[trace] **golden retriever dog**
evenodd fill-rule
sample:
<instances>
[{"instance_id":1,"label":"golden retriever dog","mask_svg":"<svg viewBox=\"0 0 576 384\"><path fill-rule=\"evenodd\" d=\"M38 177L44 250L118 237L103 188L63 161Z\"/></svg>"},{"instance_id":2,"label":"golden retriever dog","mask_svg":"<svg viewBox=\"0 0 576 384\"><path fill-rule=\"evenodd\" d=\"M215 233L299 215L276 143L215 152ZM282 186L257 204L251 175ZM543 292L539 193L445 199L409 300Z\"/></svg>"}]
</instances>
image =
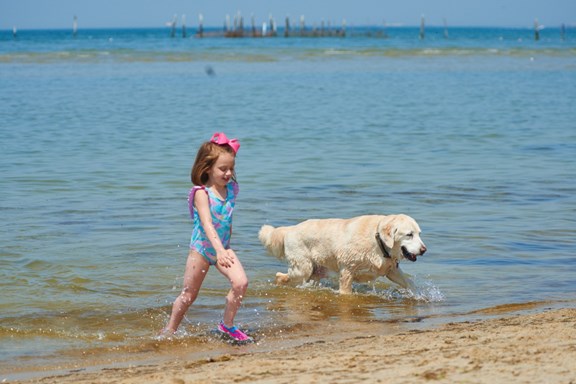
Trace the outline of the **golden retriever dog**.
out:
<instances>
[{"instance_id":1,"label":"golden retriever dog","mask_svg":"<svg viewBox=\"0 0 576 384\"><path fill-rule=\"evenodd\" d=\"M427 248L420 238L421 229L414 219L406 215L369 215L346 219L311 219L293 226L279 227L275 228L269 225L264 225L259 232L259 240L272 255L289 262L288 274L277 272L276 277L276 284L300 285L309 281L318 281L329 271L339 273L339 293L344 294L351 294L353 281L363 282L372 281L380 276L384 276L403 287L415 291L414 283L399 269L399 263L403 258L414 262L425 253Z\"/></svg>"}]
</instances>

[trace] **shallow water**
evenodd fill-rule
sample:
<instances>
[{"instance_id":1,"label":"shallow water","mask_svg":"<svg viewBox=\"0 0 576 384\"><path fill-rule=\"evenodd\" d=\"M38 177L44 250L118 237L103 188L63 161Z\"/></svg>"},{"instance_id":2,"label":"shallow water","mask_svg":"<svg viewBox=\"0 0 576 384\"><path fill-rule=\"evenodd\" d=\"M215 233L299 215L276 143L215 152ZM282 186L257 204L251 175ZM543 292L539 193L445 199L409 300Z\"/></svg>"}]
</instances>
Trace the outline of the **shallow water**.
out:
<instances>
[{"instance_id":1,"label":"shallow water","mask_svg":"<svg viewBox=\"0 0 576 384\"><path fill-rule=\"evenodd\" d=\"M570 30L564 41L557 30L547 29L538 43L531 40L530 30L455 29L447 41L434 29L419 42L416 28L387 29L387 40L366 29L352 30L347 38L205 39L170 39L164 30L85 31L76 39L61 31L20 32L18 39L0 37L0 168L0 215L0 371L7 375L15 363L40 362L42 356L134 349L153 350L153 337L167 319L170 305L180 289L190 230L186 201L190 168L198 145L217 130L241 140L237 169L241 190L235 214L233 243L251 279L250 290L237 320L265 341L282 334L282 342L317 333L321 324L369 326L386 333L398 323L432 323L436 318L455 319L465 314L486 315L482 309L567 300L572 306L576 291L576 109L576 44ZM335 280L326 280L321 287L277 288L272 282L275 273L287 269L283 262L266 255L256 236L261 224L290 225L306 219L406 212L420 223L428 252L415 263L404 262L400 267L414 277L419 291L414 295L383 279L369 285L357 284L353 297L339 297ZM211 271L177 338L189 352L211 350L210 331L221 315L227 283L217 272Z\"/></svg>"}]
</instances>

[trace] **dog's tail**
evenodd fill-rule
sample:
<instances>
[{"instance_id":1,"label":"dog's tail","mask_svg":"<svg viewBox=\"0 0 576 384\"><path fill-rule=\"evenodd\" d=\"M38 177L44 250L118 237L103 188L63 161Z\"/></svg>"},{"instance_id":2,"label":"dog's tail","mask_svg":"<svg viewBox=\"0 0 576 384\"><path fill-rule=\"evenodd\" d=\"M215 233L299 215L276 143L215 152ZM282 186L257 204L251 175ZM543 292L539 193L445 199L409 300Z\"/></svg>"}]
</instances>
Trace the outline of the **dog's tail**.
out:
<instances>
[{"instance_id":1,"label":"dog's tail","mask_svg":"<svg viewBox=\"0 0 576 384\"><path fill-rule=\"evenodd\" d=\"M269 225L265 225L261 227L258 236L260 241L265 247L270 254L278 258L285 258L284 242L285 232L285 227L281 227L275 228Z\"/></svg>"}]
</instances>

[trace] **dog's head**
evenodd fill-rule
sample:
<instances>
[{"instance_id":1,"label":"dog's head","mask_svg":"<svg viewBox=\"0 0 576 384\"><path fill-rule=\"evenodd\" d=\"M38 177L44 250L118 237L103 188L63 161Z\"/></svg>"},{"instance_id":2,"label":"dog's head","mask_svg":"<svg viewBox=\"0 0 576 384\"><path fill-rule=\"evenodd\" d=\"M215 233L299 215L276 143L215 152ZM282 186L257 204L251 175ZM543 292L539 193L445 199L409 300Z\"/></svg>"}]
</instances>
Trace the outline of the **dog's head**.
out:
<instances>
[{"instance_id":1,"label":"dog's head","mask_svg":"<svg viewBox=\"0 0 576 384\"><path fill-rule=\"evenodd\" d=\"M378 227L377 235L379 235L385 246L389 251L391 257L397 260L404 258L413 262L417 261L417 257L423 255L427 249L420 237L421 229L414 219L406 215L388 215L385 220L381 221Z\"/></svg>"}]
</instances>

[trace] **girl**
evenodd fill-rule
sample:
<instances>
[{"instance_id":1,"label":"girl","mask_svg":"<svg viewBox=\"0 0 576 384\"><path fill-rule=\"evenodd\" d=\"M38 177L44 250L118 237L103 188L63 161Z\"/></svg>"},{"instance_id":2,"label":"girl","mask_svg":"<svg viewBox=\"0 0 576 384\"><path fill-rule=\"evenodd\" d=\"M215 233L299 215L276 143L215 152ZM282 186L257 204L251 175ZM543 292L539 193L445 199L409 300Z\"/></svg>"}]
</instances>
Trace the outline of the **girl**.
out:
<instances>
[{"instance_id":1,"label":"girl","mask_svg":"<svg viewBox=\"0 0 576 384\"><path fill-rule=\"evenodd\" d=\"M205 276L212 265L230 281L231 288L227 295L223 319L218 326L219 331L237 341L250 341L250 337L234 326L234 319L248 286L248 280L241 263L234 251L229 248L232 229L232 214L239 189L235 175L235 157L241 144L235 139L229 139L222 133L215 133L210 141L203 143L198 151L191 173L191 179L194 186L190 192L189 199L190 212L193 219L193 227L188 258L186 264L182 291L173 304L172 313L168 324L162 331L162 335L169 335L175 333L189 307L196 299Z\"/></svg>"}]
</instances>

